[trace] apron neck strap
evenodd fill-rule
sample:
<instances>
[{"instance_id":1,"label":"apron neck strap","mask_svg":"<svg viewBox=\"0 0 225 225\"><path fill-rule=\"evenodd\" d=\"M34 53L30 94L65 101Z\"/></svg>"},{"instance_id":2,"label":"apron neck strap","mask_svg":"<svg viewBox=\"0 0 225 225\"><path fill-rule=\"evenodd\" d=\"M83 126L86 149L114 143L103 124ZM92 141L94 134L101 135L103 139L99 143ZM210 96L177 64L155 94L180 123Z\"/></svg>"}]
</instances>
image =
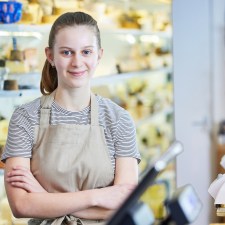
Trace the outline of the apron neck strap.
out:
<instances>
[{"instance_id":1,"label":"apron neck strap","mask_svg":"<svg viewBox=\"0 0 225 225\"><path fill-rule=\"evenodd\" d=\"M54 100L55 95L55 91L53 91L50 95L46 96L43 95L41 98L41 103L40 120L40 125L49 125L50 119L51 107L52 103Z\"/></svg>"},{"instance_id":2,"label":"apron neck strap","mask_svg":"<svg viewBox=\"0 0 225 225\"><path fill-rule=\"evenodd\" d=\"M98 105L96 97L94 93L91 93L91 126L97 126L99 125L98 114Z\"/></svg>"}]
</instances>

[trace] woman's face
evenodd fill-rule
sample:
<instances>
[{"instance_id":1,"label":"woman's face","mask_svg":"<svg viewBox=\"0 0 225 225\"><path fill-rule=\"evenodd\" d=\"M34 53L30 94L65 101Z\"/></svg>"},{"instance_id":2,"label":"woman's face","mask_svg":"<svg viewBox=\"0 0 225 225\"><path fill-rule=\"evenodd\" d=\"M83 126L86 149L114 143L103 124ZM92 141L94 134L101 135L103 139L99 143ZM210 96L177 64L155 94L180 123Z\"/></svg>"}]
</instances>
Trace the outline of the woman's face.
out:
<instances>
[{"instance_id":1,"label":"woman's face","mask_svg":"<svg viewBox=\"0 0 225 225\"><path fill-rule=\"evenodd\" d=\"M67 88L74 88L89 87L90 79L93 75L100 59L102 55L102 49L98 48L96 36L94 32L90 27L83 25L78 25L80 26L67 27L59 30L55 38L55 43L52 51L48 47L46 50L46 54L49 61L53 62L58 74L58 87Z\"/></svg>"}]
</instances>

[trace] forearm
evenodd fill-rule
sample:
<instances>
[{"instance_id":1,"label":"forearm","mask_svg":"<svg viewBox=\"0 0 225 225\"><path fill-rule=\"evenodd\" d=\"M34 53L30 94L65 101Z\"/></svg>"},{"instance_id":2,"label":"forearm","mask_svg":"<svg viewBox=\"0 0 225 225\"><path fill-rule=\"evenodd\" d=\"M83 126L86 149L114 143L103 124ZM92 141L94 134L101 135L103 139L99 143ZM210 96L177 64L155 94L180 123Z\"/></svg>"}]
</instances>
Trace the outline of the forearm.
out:
<instances>
[{"instance_id":1,"label":"forearm","mask_svg":"<svg viewBox=\"0 0 225 225\"><path fill-rule=\"evenodd\" d=\"M82 210L76 212L71 215L73 215L80 218L87 219L94 219L92 220L99 219L105 220L108 219L115 211L116 210L112 210L100 207L92 207L90 208L89 208Z\"/></svg>"},{"instance_id":2,"label":"forearm","mask_svg":"<svg viewBox=\"0 0 225 225\"><path fill-rule=\"evenodd\" d=\"M19 158L11 158L7 160L5 168L5 186L10 206L15 217L21 217L50 218L59 217L64 215L73 214L88 219L104 219L111 213L109 212L118 209L121 204L135 187L136 179L132 178L127 179L125 175L119 176L117 171L114 185L109 187L69 193L49 193L44 190L30 172L29 167L29 159ZM123 171L120 165L116 167L119 168ZM23 170L24 164L27 169Z\"/></svg>"},{"instance_id":3,"label":"forearm","mask_svg":"<svg viewBox=\"0 0 225 225\"><path fill-rule=\"evenodd\" d=\"M94 190L87 191L83 191L72 193L29 193L22 190L18 190L7 194L11 208L15 217L22 217L33 218L31 217L40 218L50 218L59 217L65 215L91 207L95 205L93 195Z\"/></svg>"},{"instance_id":4,"label":"forearm","mask_svg":"<svg viewBox=\"0 0 225 225\"><path fill-rule=\"evenodd\" d=\"M90 208L95 207L104 208L101 210L91 209L91 217L99 219L106 218L109 211L118 209L124 200L129 194L133 190L134 186L132 185L116 185L99 189L95 189L75 192L71 193L50 193L46 192L36 193L29 193L23 189L14 187L6 183L7 194L11 208L15 217L23 217L48 218L52 218L70 214L74 214L79 211L82 213L83 217L88 217L86 215ZM94 217L95 212L99 213Z\"/></svg>"},{"instance_id":5,"label":"forearm","mask_svg":"<svg viewBox=\"0 0 225 225\"><path fill-rule=\"evenodd\" d=\"M92 207L97 205L97 201L99 197L97 189L70 193L49 193L45 191L35 179L29 170L30 160L25 158L10 158L6 160L5 171L5 186L10 206L15 217L27 217L46 218L61 217L59 216L70 214L77 211ZM15 168L19 166L19 169L15 169ZM27 169L23 169L24 166Z\"/></svg>"}]
</instances>

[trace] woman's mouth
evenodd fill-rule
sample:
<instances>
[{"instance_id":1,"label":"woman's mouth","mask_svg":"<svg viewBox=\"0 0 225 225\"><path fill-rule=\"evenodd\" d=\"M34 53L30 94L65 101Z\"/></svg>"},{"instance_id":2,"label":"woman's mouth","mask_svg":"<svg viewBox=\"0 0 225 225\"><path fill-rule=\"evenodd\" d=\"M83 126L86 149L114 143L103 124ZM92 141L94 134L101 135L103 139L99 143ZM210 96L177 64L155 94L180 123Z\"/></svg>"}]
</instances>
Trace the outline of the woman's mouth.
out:
<instances>
[{"instance_id":1,"label":"woman's mouth","mask_svg":"<svg viewBox=\"0 0 225 225\"><path fill-rule=\"evenodd\" d=\"M85 73L85 71L68 71L69 74L75 77L79 77L84 75Z\"/></svg>"}]
</instances>

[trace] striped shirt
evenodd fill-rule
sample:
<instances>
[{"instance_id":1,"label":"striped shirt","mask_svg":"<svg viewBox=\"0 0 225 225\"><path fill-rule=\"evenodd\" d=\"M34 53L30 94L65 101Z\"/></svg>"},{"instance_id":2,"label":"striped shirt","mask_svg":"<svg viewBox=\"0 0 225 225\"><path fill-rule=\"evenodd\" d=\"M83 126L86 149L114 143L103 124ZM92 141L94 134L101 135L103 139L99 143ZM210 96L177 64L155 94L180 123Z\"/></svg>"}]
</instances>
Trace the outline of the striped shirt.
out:
<instances>
[{"instance_id":1,"label":"striped shirt","mask_svg":"<svg viewBox=\"0 0 225 225\"><path fill-rule=\"evenodd\" d=\"M110 100L97 95L96 97L99 108L99 125L103 127L107 146L110 154L112 166L115 170L115 158L120 157L131 157L136 158L140 163L140 154L137 148L135 124L127 111ZM31 102L20 106L14 112L10 121L7 141L2 156L3 161L10 157L19 157L32 158L32 150L34 142L34 129L40 122L40 97ZM51 111L50 125L67 124L85 125L90 124L90 106L89 106L78 112L72 112L62 108L53 100Z\"/></svg>"}]
</instances>

